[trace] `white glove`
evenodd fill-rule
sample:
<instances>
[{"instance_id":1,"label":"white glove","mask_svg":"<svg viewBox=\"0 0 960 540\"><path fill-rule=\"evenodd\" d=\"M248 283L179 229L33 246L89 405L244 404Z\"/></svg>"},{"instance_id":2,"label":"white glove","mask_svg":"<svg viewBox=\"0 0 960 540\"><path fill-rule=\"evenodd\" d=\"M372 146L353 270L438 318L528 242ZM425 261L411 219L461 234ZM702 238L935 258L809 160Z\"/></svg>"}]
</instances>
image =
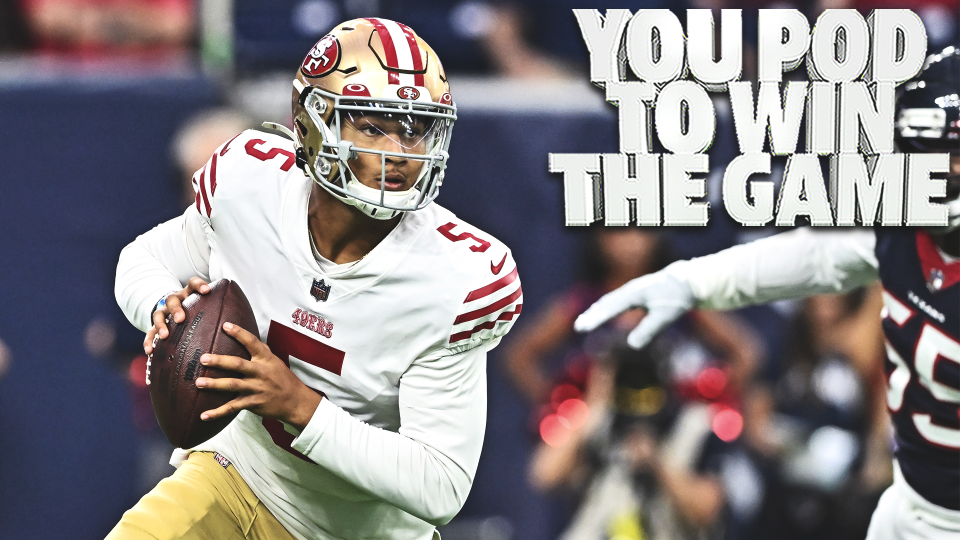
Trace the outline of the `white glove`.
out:
<instances>
[{"instance_id":1,"label":"white glove","mask_svg":"<svg viewBox=\"0 0 960 540\"><path fill-rule=\"evenodd\" d=\"M669 268L655 273L646 275L632 280L621 287L603 296L575 320L574 329L579 332L589 332L622 313L633 308L643 308L647 310L647 314L639 324L630 333L627 338L628 345L636 349L642 348L660 331L692 308L696 302L689 284L670 273Z\"/></svg>"}]
</instances>

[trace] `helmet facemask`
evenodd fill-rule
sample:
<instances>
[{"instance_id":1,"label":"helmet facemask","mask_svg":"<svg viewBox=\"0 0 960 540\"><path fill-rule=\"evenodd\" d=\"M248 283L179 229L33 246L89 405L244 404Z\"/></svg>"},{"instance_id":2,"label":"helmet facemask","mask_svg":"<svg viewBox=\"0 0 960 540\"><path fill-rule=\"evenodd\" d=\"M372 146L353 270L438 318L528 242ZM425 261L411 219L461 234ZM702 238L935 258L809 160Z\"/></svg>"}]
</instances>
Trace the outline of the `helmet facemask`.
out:
<instances>
[{"instance_id":1,"label":"helmet facemask","mask_svg":"<svg viewBox=\"0 0 960 540\"><path fill-rule=\"evenodd\" d=\"M302 149L304 136L298 132L297 138L298 153L305 161L303 169L315 182L342 201L358 208L375 219L391 219L401 212L418 210L425 207L436 197L444 176L452 127L456 117L456 106L406 99L376 98L338 95L315 86L306 87L298 80L294 80L294 85L300 95L300 101L312 125L305 128L316 131L321 135L320 148ZM400 191L388 189L391 161L410 161L421 164L416 173L416 180L410 188ZM362 184L350 163L362 154L371 154L380 158L379 189ZM387 142L389 149L371 148L365 143L374 139Z\"/></svg>"},{"instance_id":2,"label":"helmet facemask","mask_svg":"<svg viewBox=\"0 0 960 540\"><path fill-rule=\"evenodd\" d=\"M909 153L950 153L951 164L949 173L936 176L946 180L946 196L932 200L948 207L948 223L943 227L922 227L933 234L945 234L960 228L960 178L957 174L957 161L960 157L960 60L960 52L951 46L928 57L920 73L913 79L904 84L898 95L896 105L896 121L894 125L894 140L899 151Z\"/></svg>"}]
</instances>

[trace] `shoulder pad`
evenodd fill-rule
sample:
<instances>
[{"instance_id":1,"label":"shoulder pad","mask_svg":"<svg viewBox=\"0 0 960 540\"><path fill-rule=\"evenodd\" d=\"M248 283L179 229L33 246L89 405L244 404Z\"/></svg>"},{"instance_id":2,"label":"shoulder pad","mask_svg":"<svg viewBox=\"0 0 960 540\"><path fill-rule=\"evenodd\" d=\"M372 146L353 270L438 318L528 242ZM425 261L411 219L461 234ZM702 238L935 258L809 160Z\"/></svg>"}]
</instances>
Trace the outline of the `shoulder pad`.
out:
<instances>
[{"instance_id":1,"label":"shoulder pad","mask_svg":"<svg viewBox=\"0 0 960 540\"><path fill-rule=\"evenodd\" d=\"M258 175L272 171L289 172L296 163L292 142L280 136L253 130L246 130L218 147L204 166L194 174L192 182L196 193L195 204L197 211L205 218L209 220L215 206L215 197L219 181L227 177L236 177L235 170L248 175L252 172ZM255 165L262 166L251 169Z\"/></svg>"}]
</instances>

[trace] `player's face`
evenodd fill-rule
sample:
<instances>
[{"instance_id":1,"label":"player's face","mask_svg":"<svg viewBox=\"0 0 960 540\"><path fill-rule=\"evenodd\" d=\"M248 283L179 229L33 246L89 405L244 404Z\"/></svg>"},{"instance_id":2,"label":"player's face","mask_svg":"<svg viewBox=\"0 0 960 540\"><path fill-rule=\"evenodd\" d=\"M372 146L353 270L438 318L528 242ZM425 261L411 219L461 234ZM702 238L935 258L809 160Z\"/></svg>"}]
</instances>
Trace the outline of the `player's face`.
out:
<instances>
[{"instance_id":1,"label":"player's face","mask_svg":"<svg viewBox=\"0 0 960 540\"><path fill-rule=\"evenodd\" d=\"M341 130L341 140L352 141L357 148L408 154L425 154L432 133L432 125L427 125L428 121L407 115L374 113L352 114L344 114ZM387 155L382 163L380 155L360 151L355 159L348 161L350 168L357 179L365 186L380 190L382 180L387 191L403 191L413 187L425 162L407 157Z\"/></svg>"}]
</instances>

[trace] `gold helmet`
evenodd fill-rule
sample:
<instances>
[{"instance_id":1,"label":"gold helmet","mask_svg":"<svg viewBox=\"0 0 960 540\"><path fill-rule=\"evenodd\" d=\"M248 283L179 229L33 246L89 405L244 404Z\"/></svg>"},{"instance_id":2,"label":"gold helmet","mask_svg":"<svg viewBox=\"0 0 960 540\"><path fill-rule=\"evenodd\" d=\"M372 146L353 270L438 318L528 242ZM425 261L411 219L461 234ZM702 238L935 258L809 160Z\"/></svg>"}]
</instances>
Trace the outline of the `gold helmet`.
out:
<instances>
[{"instance_id":1,"label":"gold helmet","mask_svg":"<svg viewBox=\"0 0 960 540\"><path fill-rule=\"evenodd\" d=\"M447 161L450 136L456 113L444 71L434 51L407 26L387 19L365 18L342 23L317 42L301 64L295 80L292 104L297 164L316 182L339 199L378 219L390 219L400 212L422 209L435 198L442 182ZM351 169L349 161L361 153L378 154L381 165L381 178L386 178L386 164L389 157L423 163L413 188L401 191L388 190L384 181L378 189L362 185ZM343 122L353 121L365 115L379 116L402 124L409 131L416 125L415 138L392 138L399 151L364 148L340 137Z\"/></svg>"}]
</instances>

